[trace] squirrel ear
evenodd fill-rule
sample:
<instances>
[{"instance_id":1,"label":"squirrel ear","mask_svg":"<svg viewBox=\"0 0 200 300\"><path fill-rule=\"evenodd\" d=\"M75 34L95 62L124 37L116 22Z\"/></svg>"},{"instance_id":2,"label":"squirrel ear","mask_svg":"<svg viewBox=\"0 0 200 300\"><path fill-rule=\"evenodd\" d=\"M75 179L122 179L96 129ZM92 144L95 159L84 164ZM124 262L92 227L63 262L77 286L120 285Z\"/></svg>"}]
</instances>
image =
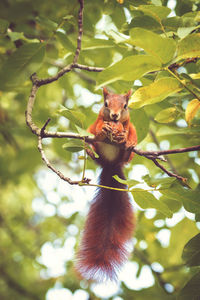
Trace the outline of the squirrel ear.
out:
<instances>
[{"instance_id":1,"label":"squirrel ear","mask_svg":"<svg viewBox=\"0 0 200 300\"><path fill-rule=\"evenodd\" d=\"M133 90L131 89L127 92L128 93L124 95L127 101L129 100L132 94Z\"/></svg>"},{"instance_id":2,"label":"squirrel ear","mask_svg":"<svg viewBox=\"0 0 200 300\"><path fill-rule=\"evenodd\" d=\"M104 99L106 99L106 97L107 97L109 93L106 87L103 87L103 91Z\"/></svg>"}]
</instances>

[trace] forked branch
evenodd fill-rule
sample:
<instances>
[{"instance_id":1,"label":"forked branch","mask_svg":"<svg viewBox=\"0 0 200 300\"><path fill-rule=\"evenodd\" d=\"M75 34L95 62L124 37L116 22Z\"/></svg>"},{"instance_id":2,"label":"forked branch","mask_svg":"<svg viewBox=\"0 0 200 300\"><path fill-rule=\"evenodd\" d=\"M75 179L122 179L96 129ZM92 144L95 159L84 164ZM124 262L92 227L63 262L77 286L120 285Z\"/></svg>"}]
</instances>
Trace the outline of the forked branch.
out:
<instances>
[{"instance_id":1,"label":"forked branch","mask_svg":"<svg viewBox=\"0 0 200 300\"><path fill-rule=\"evenodd\" d=\"M78 134L73 133L59 132L55 132L47 131L46 128L50 120L49 118L41 129L33 122L32 117L32 113L34 105L37 92L39 88L43 85L49 84L57 80L65 74L70 72L75 69L85 70L91 72L100 72L104 70L104 68L88 66L84 65L78 64L78 59L80 54L81 48L82 39L83 31L83 18L84 0L78 0L80 6L78 16L78 30L77 45L76 49L72 63L64 67L54 76L49 77L44 79L39 79L34 73L31 78L32 82L32 87L27 106L26 115L26 122L29 127L34 134L38 136L38 148L40 152L42 158L46 165L62 179L70 184L89 184L89 179L84 178L80 181L74 181L69 178L65 176L59 171L54 168L46 157L42 145L42 139L47 138L68 138L79 139L83 140L87 143L91 144L95 142L95 138L88 137L86 136L84 137ZM183 177L169 171L162 165L157 161L159 160L166 161L161 155L166 155L200 150L200 145L195 146L170 150L152 151L143 151L134 147L129 148L128 150L153 161L155 165L161 169L167 174L180 180L183 182L187 181ZM171 70L176 69L179 65L168 66L169 71L172 72ZM188 63L195 60L194 59L187 62Z\"/></svg>"}]
</instances>

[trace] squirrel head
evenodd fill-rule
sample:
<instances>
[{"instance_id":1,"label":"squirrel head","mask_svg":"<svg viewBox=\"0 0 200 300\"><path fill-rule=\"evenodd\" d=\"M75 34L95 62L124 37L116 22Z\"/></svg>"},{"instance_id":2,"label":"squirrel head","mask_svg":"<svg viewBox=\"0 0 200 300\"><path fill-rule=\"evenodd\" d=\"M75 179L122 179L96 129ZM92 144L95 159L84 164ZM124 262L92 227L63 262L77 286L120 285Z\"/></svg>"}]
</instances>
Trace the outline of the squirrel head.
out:
<instances>
[{"instance_id":1,"label":"squirrel head","mask_svg":"<svg viewBox=\"0 0 200 300\"><path fill-rule=\"evenodd\" d=\"M119 122L117 121L124 122L128 120L129 116L128 106L128 102L131 96L132 92L131 88L127 93L122 95L118 94L111 93L108 91L106 87L103 88L104 101L103 112L104 120L107 121Z\"/></svg>"}]
</instances>

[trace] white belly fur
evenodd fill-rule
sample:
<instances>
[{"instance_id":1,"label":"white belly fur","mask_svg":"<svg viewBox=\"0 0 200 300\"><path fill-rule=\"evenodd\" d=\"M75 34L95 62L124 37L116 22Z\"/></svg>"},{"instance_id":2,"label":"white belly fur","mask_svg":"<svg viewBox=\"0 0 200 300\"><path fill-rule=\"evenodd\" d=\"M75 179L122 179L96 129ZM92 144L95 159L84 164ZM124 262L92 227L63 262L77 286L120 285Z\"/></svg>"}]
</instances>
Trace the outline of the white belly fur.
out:
<instances>
[{"instance_id":1,"label":"white belly fur","mask_svg":"<svg viewBox=\"0 0 200 300\"><path fill-rule=\"evenodd\" d=\"M118 157L120 149L118 146L109 144L103 142L99 142L98 145L99 154L101 155L107 160L111 162L115 160L116 160L117 156Z\"/></svg>"}]
</instances>

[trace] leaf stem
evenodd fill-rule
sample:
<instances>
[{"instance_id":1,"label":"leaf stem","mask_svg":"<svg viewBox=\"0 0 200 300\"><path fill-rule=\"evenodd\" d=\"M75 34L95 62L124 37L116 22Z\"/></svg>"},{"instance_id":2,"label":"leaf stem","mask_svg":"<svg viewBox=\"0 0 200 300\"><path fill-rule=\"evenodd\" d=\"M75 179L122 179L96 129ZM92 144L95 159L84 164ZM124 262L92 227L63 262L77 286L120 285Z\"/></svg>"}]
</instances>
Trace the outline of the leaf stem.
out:
<instances>
[{"instance_id":1,"label":"leaf stem","mask_svg":"<svg viewBox=\"0 0 200 300\"><path fill-rule=\"evenodd\" d=\"M82 182L84 182L85 176L86 165L87 161L86 146L85 138L83 138L84 150L84 160L83 169L82 178Z\"/></svg>"},{"instance_id":2,"label":"leaf stem","mask_svg":"<svg viewBox=\"0 0 200 300\"><path fill-rule=\"evenodd\" d=\"M186 89L196 98L200 101L200 97L185 84L184 81L181 80L178 76L179 75L177 75L168 68L170 67L165 68L165 70L166 70L174 77L183 85L185 89Z\"/></svg>"}]
</instances>

